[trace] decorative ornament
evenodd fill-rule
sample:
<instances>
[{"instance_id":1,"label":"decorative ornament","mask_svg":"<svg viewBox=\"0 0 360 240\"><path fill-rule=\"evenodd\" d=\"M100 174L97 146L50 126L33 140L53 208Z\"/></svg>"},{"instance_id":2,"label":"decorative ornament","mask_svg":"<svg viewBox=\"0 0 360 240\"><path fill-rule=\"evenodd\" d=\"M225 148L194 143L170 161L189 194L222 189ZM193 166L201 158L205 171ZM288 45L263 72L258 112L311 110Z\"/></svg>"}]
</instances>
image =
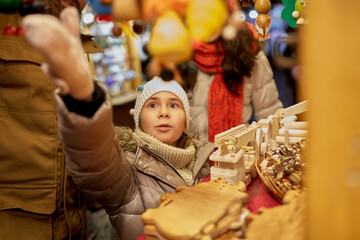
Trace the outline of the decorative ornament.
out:
<instances>
[{"instance_id":1,"label":"decorative ornament","mask_svg":"<svg viewBox=\"0 0 360 240\"><path fill-rule=\"evenodd\" d=\"M141 92L143 91L144 87L143 85L139 85L137 88L138 91Z\"/></svg>"},{"instance_id":2,"label":"decorative ornament","mask_svg":"<svg viewBox=\"0 0 360 240\"><path fill-rule=\"evenodd\" d=\"M98 0L88 0L89 3L91 7L97 14L106 15L111 14L111 6L107 5L105 5L101 2Z\"/></svg>"},{"instance_id":3,"label":"decorative ornament","mask_svg":"<svg viewBox=\"0 0 360 240\"><path fill-rule=\"evenodd\" d=\"M114 25L112 29L113 36L118 37L122 35L122 31L121 27L115 24Z\"/></svg>"},{"instance_id":4,"label":"decorative ornament","mask_svg":"<svg viewBox=\"0 0 360 240\"><path fill-rule=\"evenodd\" d=\"M23 0L22 3L21 5L20 3L20 9L24 3L31 3L30 7L29 12L24 12L22 16L24 16L28 14L40 14L45 13L48 9L47 5L42 1L40 0Z\"/></svg>"},{"instance_id":5,"label":"decorative ornament","mask_svg":"<svg viewBox=\"0 0 360 240\"><path fill-rule=\"evenodd\" d=\"M99 0L99 2L105 6L111 6L112 4L112 0Z\"/></svg>"},{"instance_id":6,"label":"decorative ornament","mask_svg":"<svg viewBox=\"0 0 360 240\"><path fill-rule=\"evenodd\" d=\"M300 25L301 24L309 23L308 22L306 14L306 11L308 3L308 0L296 0L295 5L295 11L292 12L292 17L296 19L296 23Z\"/></svg>"},{"instance_id":7,"label":"decorative ornament","mask_svg":"<svg viewBox=\"0 0 360 240\"><path fill-rule=\"evenodd\" d=\"M122 33L124 33L126 35L131 36L135 38L137 38L137 36L135 32L133 30L129 25L129 22L125 21L114 21L114 27L119 27L121 29Z\"/></svg>"},{"instance_id":8,"label":"decorative ornament","mask_svg":"<svg viewBox=\"0 0 360 240\"><path fill-rule=\"evenodd\" d=\"M17 10L22 1L20 0L1 0L0 3L0 13L8 14L12 14L17 12Z\"/></svg>"},{"instance_id":9,"label":"decorative ornament","mask_svg":"<svg viewBox=\"0 0 360 240\"><path fill-rule=\"evenodd\" d=\"M191 35L194 40L199 40L203 42L210 42L216 39L221 33L222 29L226 23L228 19L228 12L226 4L223 0L191 0L187 8L186 17L188 27Z\"/></svg>"},{"instance_id":10,"label":"decorative ornament","mask_svg":"<svg viewBox=\"0 0 360 240\"><path fill-rule=\"evenodd\" d=\"M234 26L236 29L240 29L240 28L242 25L246 20L246 16L245 12L241 11L237 11L233 13L232 13L229 20L229 24Z\"/></svg>"},{"instance_id":11,"label":"decorative ornament","mask_svg":"<svg viewBox=\"0 0 360 240\"><path fill-rule=\"evenodd\" d=\"M12 26L8 26L4 27L2 34L5 35L9 35L7 36L12 35L16 35L16 27Z\"/></svg>"},{"instance_id":12,"label":"decorative ornament","mask_svg":"<svg viewBox=\"0 0 360 240\"><path fill-rule=\"evenodd\" d=\"M175 12L170 10L165 13L157 19L155 24L152 30L152 33L147 47L149 52L152 56L157 58L163 62L173 62L176 64L189 60L192 56L192 49L190 33L180 18Z\"/></svg>"},{"instance_id":13,"label":"decorative ornament","mask_svg":"<svg viewBox=\"0 0 360 240\"><path fill-rule=\"evenodd\" d=\"M133 24L132 29L136 34L141 34L145 31L146 27L146 25L145 21L141 20L134 20Z\"/></svg>"},{"instance_id":14,"label":"decorative ornament","mask_svg":"<svg viewBox=\"0 0 360 240\"><path fill-rule=\"evenodd\" d=\"M22 26L20 26L16 28L15 35L20 36L25 34L25 28Z\"/></svg>"},{"instance_id":15,"label":"decorative ornament","mask_svg":"<svg viewBox=\"0 0 360 240\"><path fill-rule=\"evenodd\" d=\"M25 16L29 14L38 14L45 13L48 9L47 5L41 0L0 0L0 13L7 14L15 14L17 13L22 16ZM3 30L2 29L2 34L5 35L9 36L11 35L16 36L20 36L25 34L25 29L21 26L17 27L13 26L5 26Z\"/></svg>"},{"instance_id":16,"label":"decorative ornament","mask_svg":"<svg viewBox=\"0 0 360 240\"><path fill-rule=\"evenodd\" d=\"M27 14L32 14L45 13L48 9L47 5L41 0L0 0L0 13L11 14L18 13L22 16L29 15Z\"/></svg>"},{"instance_id":17,"label":"decorative ornament","mask_svg":"<svg viewBox=\"0 0 360 240\"><path fill-rule=\"evenodd\" d=\"M192 56L194 47L199 44L211 42L221 37L226 40L233 40L236 36L237 32L246 21L246 16L243 11L239 11L239 5L241 1L244 7L251 6L251 0L145 0L97 0L107 4L112 1L112 15L114 21L127 21L134 20L134 24L130 25L134 33L141 34L144 25L138 25L138 21L142 20L147 25L152 27L150 33L150 39L146 47L148 55L151 56L151 60L147 67L149 76L158 76L162 75L166 78L172 78L171 70L176 80L181 84L181 80L176 79L179 74L177 66L190 60Z\"/></svg>"},{"instance_id":18,"label":"decorative ornament","mask_svg":"<svg viewBox=\"0 0 360 240\"><path fill-rule=\"evenodd\" d=\"M227 25L223 27L222 32L222 38L227 41L231 41L231 40L235 39L238 31L243 25L246 21L246 15L243 11L239 10L234 12L233 12L228 20L228 21Z\"/></svg>"},{"instance_id":19,"label":"decorative ornament","mask_svg":"<svg viewBox=\"0 0 360 240\"><path fill-rule=\"evenodd\" d=\"M256 0L255 5L255 9L259 15L257 17L255 20L255 28L257 29L259 36L259 40L262 41L267 39L270 38L269 32L271 24L271 18L268 14L268 13L271 9L271 5L270 0Z\"/></svg>"},{"instance_id":20,"label":"decorative ornament","mask_svg":"<svg viewBox=\"0 0 360 240\"><path fill-rule=\"evenodd\" d=\"M298 26L299 25L303 24L307 24L309 20L308 21L306 12L309 1L309 0L282 0L285 6L281 13L281 18L288 23L289 26L293 28L297 28Z\"/></svg>"},{"instance_id":21,"label":"decorative ornament","mask_svg":"<svg viewBox=\"0 0 360 240\"><path fill-rule=\"evenodd\" d=\"M105 82L107 86L110 86L116 82L114 78L111 76L109 76L107 77Z\"/></svg>"},{"instance_id":22,"label":"decorative ornament","mask_svg":"<svg viewBox=\"0 0 360 240\"><path fill-rule=\"evenodd\" d=\"M245 8L250 8L251 7L250 0L240 0L240 1L242 4L242 6L240 7ZM257 0L253 0L254 4L256 1Z\"/></svg>"},{"instance_id":23,"label":"decorative ornament","mask_svg":"<svg viewBox=\"0 0 360 240\"><path fill-rule=\"evenodd\" d=\"M235 39L237 34L237 30L234 26L230 25L228 25L224 27L222 32L222 36L225 40L229 41Z\"/></svg>"},{"instance_id":24,"label":"decorative ornament","mask_svg":"<svg viewBox=\"0 0 360 240\"><path fill-rule=\"evenodd\" d=\"M113 21L112 16L113 15L107 14L97 14L95 17L95 22L98 23L104 23Z\"/></svg>"}]
</instances>

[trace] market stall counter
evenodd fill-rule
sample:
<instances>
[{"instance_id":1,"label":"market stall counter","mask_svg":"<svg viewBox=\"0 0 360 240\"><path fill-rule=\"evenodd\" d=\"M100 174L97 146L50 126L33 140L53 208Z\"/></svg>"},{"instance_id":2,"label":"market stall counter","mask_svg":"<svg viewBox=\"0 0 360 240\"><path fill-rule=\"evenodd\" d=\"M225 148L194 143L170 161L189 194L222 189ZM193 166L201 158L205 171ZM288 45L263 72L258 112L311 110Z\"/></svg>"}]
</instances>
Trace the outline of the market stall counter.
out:
<instances>
[{"instance_id":1,"label":"market stall counter","mask_svg":"<svg viewBox=\"0 0 360 240\"><path fill-rule=\"evenodd\" d=\"M272 208L283 204L281 203L274 198L268 191L266 186L262 181L259 176L255 177L248 186L246 191L249 196L249 201L247 204L247 208L251 213L256 214L257 214L259 209L264 208ZM147 239L145 234L142 234L137 240L143 240ZM204 179L203 182L207 182L210 181L210 175Z\"/></svg>"}]
</instances>

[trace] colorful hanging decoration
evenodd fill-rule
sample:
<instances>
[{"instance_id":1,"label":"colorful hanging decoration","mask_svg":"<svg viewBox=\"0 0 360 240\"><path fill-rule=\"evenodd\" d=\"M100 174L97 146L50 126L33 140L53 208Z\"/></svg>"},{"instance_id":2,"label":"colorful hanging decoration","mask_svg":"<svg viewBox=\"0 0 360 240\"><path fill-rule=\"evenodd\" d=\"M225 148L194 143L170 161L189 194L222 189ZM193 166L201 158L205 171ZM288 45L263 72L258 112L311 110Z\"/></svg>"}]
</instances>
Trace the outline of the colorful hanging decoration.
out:
<instances>
[{"instance_id":1,"label":"colorful hanging decoration","mask_svg":"<svg viewBox=\"0 0 360 240\"><path fill-rule=\"evenodd\" d=\"M48 9L47 5L41 0L0 0L0 13L7 14L13 14L17 13L22 16L25 16L29 14L34 14L45 13ZM25 29L21 26L5 26L2 30L2 34L5 35L10 35L17 36L24 35L25 33Z\"/></svg>"},{"instance_id":2,"label":"colorful hanging decoration","mask_svg":"<svg viewBox=\"0 0 360 240\"><path fill-rule=\"evenodd\" d=\"M223 0L191 0L187 8L186 15L186 19L189 30L191 35L194 40L199 40L203 42L210 42L216 39L220 34L222 29L226 23L228 19L228 12L226 4Z\"/></svg>"},{"instance_id":3,"label":"colorful hanging decoration","mask_svg":"<svg viewBox=\"0 0 360 240\"><path fill-rule=\"evenodd\" d=\"M150 39L146 48L151 57L152 64L147 65L155 69L155 75L173 77L177 78L176 68L181 64L191 60L194 46L202 42L211 42L221 37L225 40L231 40L235 38L238 30L246 20L246 15L239 9L238 0L87 0L90 1L99 1L102 5L110 6L114 24L113 34L118 35L125 32L121 23L132 20L133 24L132 29L134 33L140 32L147 26L152 27L150 34ZM246 1L242 0L243 6L248 6L251 0ZM169 74L169 70L173 71L173 74ZM236 10L231 9L236 5Z\"/></svg>"},{"instance_id":4,"label":"colorful hanging decoration","mask_svg":"<svg viewBox=\"0 0 360 240\"><path fill-rule=\"evenodd\" d=\"M250 0L240 0L241 4L242 3L241 7L244 8L250 8L251 6ZM257 0L253 0L254 4L256 1Z\"/></svg>"},{"instance_id":5,"label":"colorful hanging decoration","mask_svg":"<svg viewBox=\"0 0 360 240\"><path fill-rule=\"evenodd\" d=\"M98 14L104 15L111 14L111 6L109 5L104 5L102 1L96 0L88 0L89 3L92 9Z\"/></svg>"},{"instance_id":6,"label":"colorful hanging decoration","mask_svg":"<svg viewBox=\"0 0 360 240\"><path fill-rule=\"evenodd\" d=\"M285 6L281 13L281 18L288 23L289 26L293 28L296 28L297 26L295 18L292 15L292 14L295 9L295 4L296 0L282 0L282 1Z\"/></svg>"},{"instance_id":7,"label":"colorful hanging decoration","mask_svg":"<svg viewBox=\"0 0 360 240\"><path fill-rule=\"evenodd\" d=\"M41 0L1 0L0 3L0 13L9 14L19 13L22 17L23 16L30 14L45 13L48 9L47 5Z\"/></svg>"},{"instance_id":8,"label":"colorful hanging decoration","mask_svg":"<svg viewBox=\"0 0 360 240\"><path fill-rule=\"evenodd\" d=\"M0 3L0 13L9 14L16 13L18 8L22 1L20 0L1 0Z\"/></svg>"},{"instance_id":9,"label":"colorful hanging decoration","mask_svg":"<svg viewBox=\"0 0 360 240\"><path fill-rule=\"evenodd\" d=\"M270 38L269 32L271 25L271 18L268 14L268 13L271 9L271 5L270 0L256 0L255 5L255 9L259 15L256 17L255 22L255 28L257 29L259 36L259 40L262 41L267 39Z\"/></svg>"},{"instance_id":10,"label":"colorful hanging decoration","mask_svg":"<svg viewBox=\"0 0 360 240\"><path fill-rule=\"evenodd\" d=\"M296 0L295 5L295 11L292 12L292 16L296 19L297 19L296 23L299 24L304 24L308 23L308 21L306 13L307 8L308 4L308 0Z\"/></svg>"},{"instance_id":11,"label":"colorful hanging decoration","mask_svg":"<svg viewBox=\"0 0 360 240\"><path fill-rule=\"evenodd\" d=\"M281 14L281 18L288 23L289 26L293 28L297 28L299 24L300 25L303 24L307 24L309 21L307 17L307 13L306 13L309 2L309 0L282 0L285 6Z\"/></svg>"},{"instance_id":12,"label":"colorful hanging decoration","mask_svg":"<svg viewBox=\"0 0 360 240\"><path fill-rule=\"evenodd\" d=\"M178 64L182 62L190 59L192 55L192 49L190 33L177 14L173 11L169 10L170 11L165 12L162 16L158 18L152 30L152 33L148 45L148 50L151 56L158 58L160 61L165 62L169 61Z\"/></svg>"},{"instance_id":13,"label":"colorful hanging decoration","mask_svg":"<svg viewBox=\"0 0 360 240\"><path fill-rule=\"evenodd\" d=\"M112 33L114 37L120 37L123 33L127 35L129 35L135 38L137 38L137 34L141 34L144 30L146 26L145 22L141 20L136 20L132 23L130 25L129 21L117 21L113 19L113 15L111 13L112 7L110 2L110 6L108 2L112 0L88 0L89 3L91 7L96 14L96 15L94 19L96 23L102 23L113 22L113 26Z\"/></svg>"}]
</instances>

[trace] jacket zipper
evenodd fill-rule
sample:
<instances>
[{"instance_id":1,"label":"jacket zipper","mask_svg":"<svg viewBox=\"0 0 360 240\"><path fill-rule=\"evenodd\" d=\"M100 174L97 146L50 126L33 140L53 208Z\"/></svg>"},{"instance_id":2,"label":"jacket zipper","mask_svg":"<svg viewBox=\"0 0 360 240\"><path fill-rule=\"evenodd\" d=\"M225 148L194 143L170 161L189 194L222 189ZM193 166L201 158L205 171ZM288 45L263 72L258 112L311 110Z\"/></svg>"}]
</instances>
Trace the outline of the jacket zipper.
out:
<instances>
[{"instance_id":1,"label":"jacket zipper","mask_svg":"<svg viewBox=\"0 0 360 240\"><path fill-rule=\"evenodd\" d=\"M168 165L175 171L177 175L183 179L176 169L161 156L158 154L152 151L146 143L145 146L147 149L149 151L153 154L160 158L162 160Z\"/></svg>"}]
</instances>

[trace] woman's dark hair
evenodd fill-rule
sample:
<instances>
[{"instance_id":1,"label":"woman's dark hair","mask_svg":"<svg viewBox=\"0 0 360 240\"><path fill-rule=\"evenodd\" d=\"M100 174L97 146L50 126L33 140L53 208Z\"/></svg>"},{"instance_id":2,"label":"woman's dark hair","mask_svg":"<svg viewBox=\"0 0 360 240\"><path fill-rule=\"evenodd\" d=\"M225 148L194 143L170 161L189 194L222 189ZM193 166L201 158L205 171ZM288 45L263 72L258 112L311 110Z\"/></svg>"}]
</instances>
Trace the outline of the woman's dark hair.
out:
<instances>
[{"instance_id":1,"label":"woman's dark hair","mask_svg":"<svg viewBox=\"0 0 360 240\"><path fill-rule=\"evenodd\" d=\"M250 77L252 68L254 64L255 60L257 54L260 49L260 43L254 36L247 24L243 24L243 25L238 31L236 37L232 40L228 40L220 39L222 47L224 51L224 57L222 63L223 74L223 78L229 91L237 95L240 95L237 91L238 86L242 83L244 76Z\"/></svg>"}]
</instances>

